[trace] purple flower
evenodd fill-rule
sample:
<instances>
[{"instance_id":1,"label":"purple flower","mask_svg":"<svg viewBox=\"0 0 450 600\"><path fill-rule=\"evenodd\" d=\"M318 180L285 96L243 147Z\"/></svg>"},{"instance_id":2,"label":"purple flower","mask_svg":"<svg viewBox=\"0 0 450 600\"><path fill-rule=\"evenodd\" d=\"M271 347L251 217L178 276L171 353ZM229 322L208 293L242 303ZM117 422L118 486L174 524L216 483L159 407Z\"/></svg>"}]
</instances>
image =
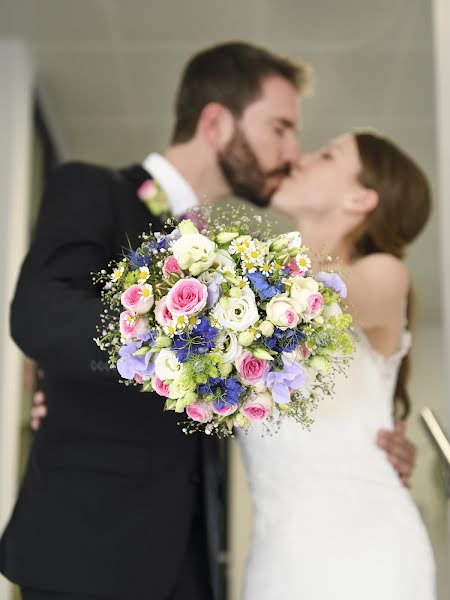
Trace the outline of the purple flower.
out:
<instances>
[{"instance_id":1,"label":"purple flower","mask_svg":"<svg viewBox=\"0 0 450 600\"><path fill-rule=\"evenodd\" d=\"M217 302L220 296L220 290L221 292L220 284L225 280L220 274L216 273L213 279L207 286L208 293L207 302L207 308L212 308Z\"/></svg>"},{"instance_id":2,"label":"purple flower","mask_svg":"<svg viewBox=\"0 0 450 600\"><path fill-rule=\"evenodd\" d=\"M125 345L120 348L119 353L120 357L117 363L117 369L120 375L125 379L131 380L134 379L141 380L150 377L154 371L154 364L151 360L152 354L149 350L146 354L139 356L134 356L134 353L141 348L143 341L149 342L150 346L154 344L154 339L153 334L149 335L145 335L146 340L134 341L128 340Z\"/></svg>"},{"instance_id":3,"label":"purple flower","mask_svg":"<svg viewBox=\"0 0 450 600\"><path fill-rule=\"evenodd\" d=\"M341 278L337 273L332 273L320 271L315 276L315 280L322 282L325 286L329 287L335 291L342 298L346 298L347 294L347 289L346 285Z\"/></svg>"},{"instance_id":4,"label":"purple flower","mask_svg":"<svg viewBox=\"0 0 450 600\"><path fill-rule=\"evenodd\" d=\"M272 371L268 373L266 381L267 387L271 390L274 401L281 404L286 404L290 402L290 391L299 389L302 386L306 379L305 374L301 366L297 363L283 357L283 369L280 371Z\"/></svg>"}]
</instances>

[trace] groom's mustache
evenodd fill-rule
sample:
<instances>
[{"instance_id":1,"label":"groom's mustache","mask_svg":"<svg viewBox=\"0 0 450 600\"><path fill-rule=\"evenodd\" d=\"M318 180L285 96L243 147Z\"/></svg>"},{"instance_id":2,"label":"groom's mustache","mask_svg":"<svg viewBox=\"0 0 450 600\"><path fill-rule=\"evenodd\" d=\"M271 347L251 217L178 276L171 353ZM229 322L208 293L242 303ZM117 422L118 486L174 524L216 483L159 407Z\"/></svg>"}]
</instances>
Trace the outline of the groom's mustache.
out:
<instances>
[{"instance_id":1,"label":"groom's mustache","mask_svg":"<svg viewBox=\"0 0 450 600\"><path fill-rule=\"evenodd\" d=\"M270 171L265 171L264 176L266 179L274 177L286 177L290 175L291 168L291 164L287 164L282 167L277 168Z\"/></svg>"}]
</instances>

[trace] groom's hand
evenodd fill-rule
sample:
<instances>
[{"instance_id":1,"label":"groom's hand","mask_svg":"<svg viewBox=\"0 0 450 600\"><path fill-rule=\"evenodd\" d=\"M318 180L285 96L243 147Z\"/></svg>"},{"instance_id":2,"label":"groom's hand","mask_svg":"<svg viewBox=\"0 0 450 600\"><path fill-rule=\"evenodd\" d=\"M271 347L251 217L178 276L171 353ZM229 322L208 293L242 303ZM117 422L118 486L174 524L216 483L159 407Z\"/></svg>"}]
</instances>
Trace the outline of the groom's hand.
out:
<instances>
[{"instance_id":1,"label":"groom's hand","mask_svg":"<svg viewBox=\"0 0 450 600\"><path fill-rule=\"evenodd\" d=\"M377 445L381 448L386 451L389 461L397 471L401 480L406 487L410 488L410 479L414 469L416 454L416 446L406 438L405 433L406 425L405 421L398 421L393 431L379 430L377 437Z\"/></svg>"}]
</instances>

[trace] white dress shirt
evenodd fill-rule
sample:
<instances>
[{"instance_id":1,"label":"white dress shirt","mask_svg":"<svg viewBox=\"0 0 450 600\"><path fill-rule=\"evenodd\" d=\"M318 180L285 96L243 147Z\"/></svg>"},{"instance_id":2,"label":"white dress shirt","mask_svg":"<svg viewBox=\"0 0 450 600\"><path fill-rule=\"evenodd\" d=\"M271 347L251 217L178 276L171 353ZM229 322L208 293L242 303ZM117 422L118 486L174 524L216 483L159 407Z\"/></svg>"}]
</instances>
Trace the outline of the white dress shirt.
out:
<instances>
[{"instance_id":1,"label":"white dress shirt","mask_svg":"<svg viewBox=\"0 0 450 600\"><path fill-rule=\"evenodd\" d=\"M188 182L165 157L158 153L151 153L144 161L142 166L158 183L167 195L168 200L172 216L177 217L183 215L199 205L199 199Z\"/></svg>"}]
</instances>

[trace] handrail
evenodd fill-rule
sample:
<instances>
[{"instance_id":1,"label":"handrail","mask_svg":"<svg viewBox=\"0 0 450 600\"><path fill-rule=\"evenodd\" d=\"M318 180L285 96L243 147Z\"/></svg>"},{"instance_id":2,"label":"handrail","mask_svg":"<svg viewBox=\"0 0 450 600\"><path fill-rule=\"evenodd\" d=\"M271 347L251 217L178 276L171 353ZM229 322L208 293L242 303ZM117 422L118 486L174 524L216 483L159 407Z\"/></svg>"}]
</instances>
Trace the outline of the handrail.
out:
<instances>
[{"instance_id":1,"label":"handrail","mask_svg":"<svg viewBox=\"0 0 450 600\"><path fill-rule=\"evenodd\" d=\"M441 458L449 470L450 468L450 442L440 424L430 408L425 406L420 413L421 418L427 432L438 451Z\"/></svg>"}]
</instances>

